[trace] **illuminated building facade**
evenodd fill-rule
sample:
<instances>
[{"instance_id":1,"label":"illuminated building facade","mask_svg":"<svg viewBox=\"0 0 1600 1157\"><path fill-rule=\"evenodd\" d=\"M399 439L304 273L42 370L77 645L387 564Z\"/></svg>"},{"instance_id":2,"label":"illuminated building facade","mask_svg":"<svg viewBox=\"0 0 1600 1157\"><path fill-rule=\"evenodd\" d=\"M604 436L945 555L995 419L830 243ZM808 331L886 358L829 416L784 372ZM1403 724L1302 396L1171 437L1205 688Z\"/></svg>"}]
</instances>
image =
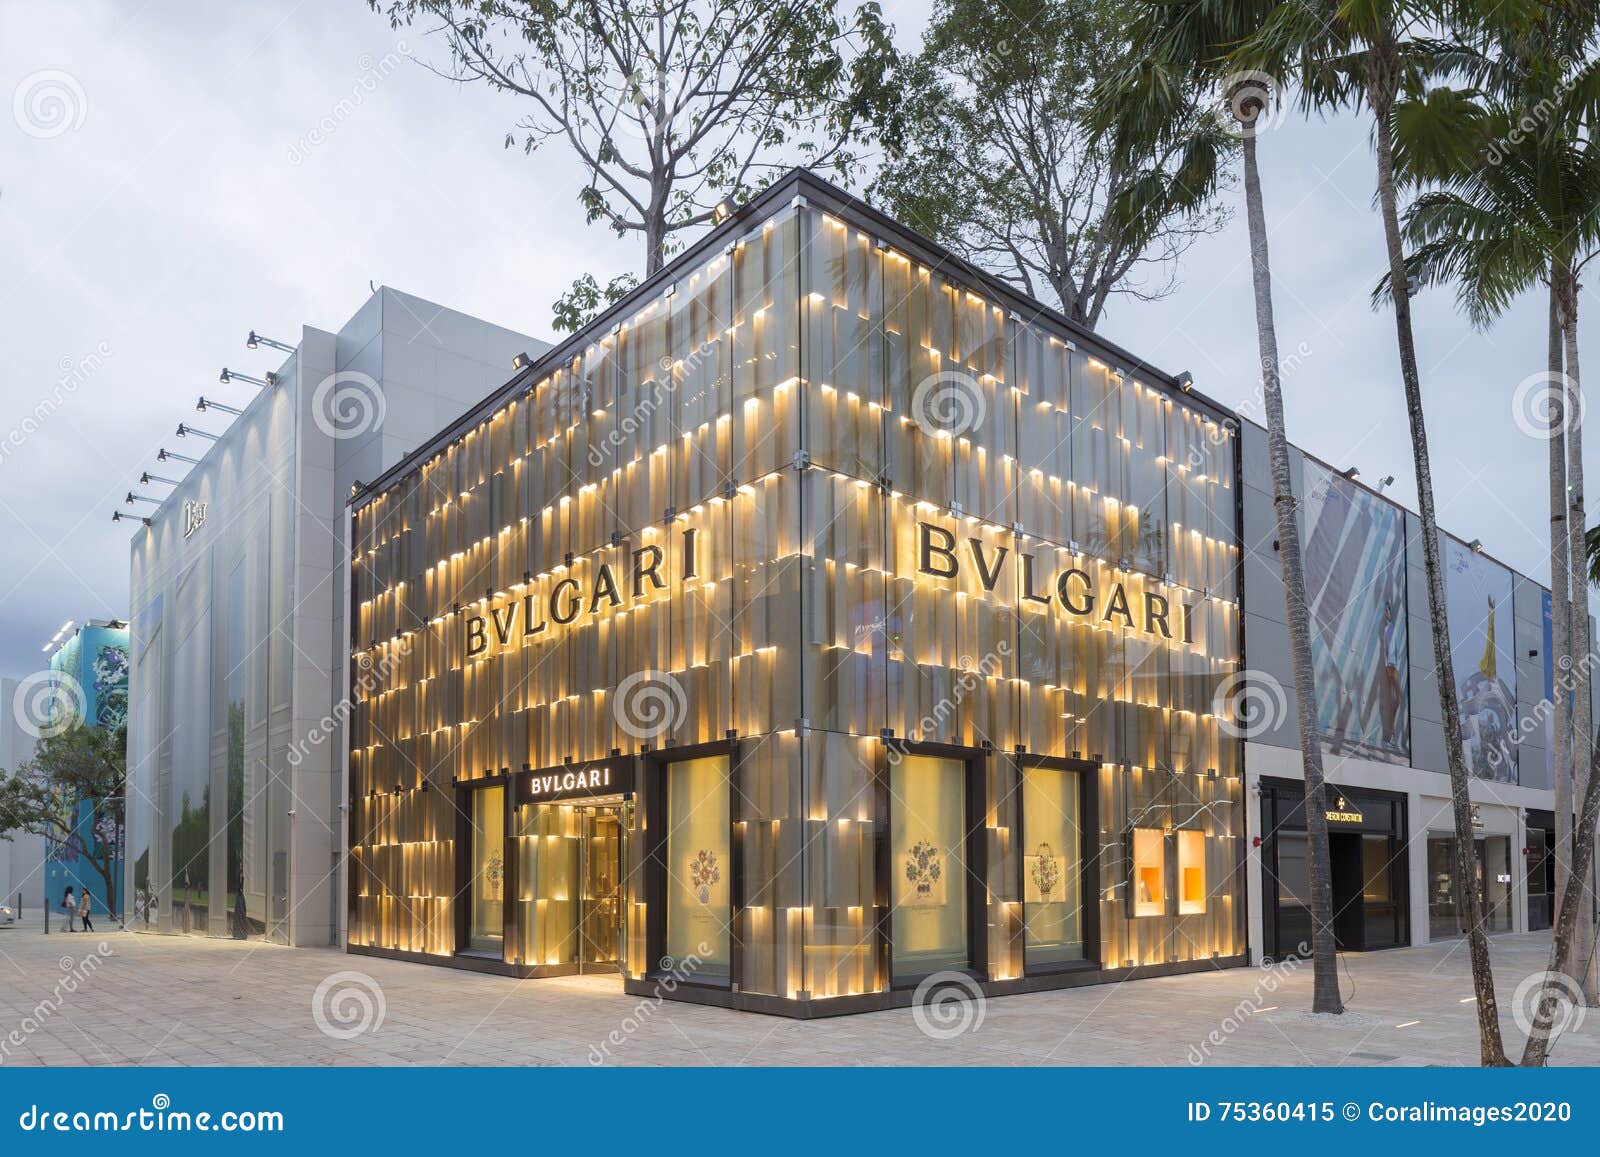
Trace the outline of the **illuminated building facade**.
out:
<instances>
[{"instance_id":1,"label":"illuminated building facade","mask_svg":"<svg viewBox=\"0 0 1600 1157\"><path fill-rule=\"evenodd\" d=\"M1239 660L1237 444L1225 411L811 176L796 171L370 485L352 504L348 949L529 977L613 971L628 991L806 1017L904 1005L930 976L999 994L1244 963L1246 958L1241 740L1216 708Z\"/></svg>"}]
</instances>

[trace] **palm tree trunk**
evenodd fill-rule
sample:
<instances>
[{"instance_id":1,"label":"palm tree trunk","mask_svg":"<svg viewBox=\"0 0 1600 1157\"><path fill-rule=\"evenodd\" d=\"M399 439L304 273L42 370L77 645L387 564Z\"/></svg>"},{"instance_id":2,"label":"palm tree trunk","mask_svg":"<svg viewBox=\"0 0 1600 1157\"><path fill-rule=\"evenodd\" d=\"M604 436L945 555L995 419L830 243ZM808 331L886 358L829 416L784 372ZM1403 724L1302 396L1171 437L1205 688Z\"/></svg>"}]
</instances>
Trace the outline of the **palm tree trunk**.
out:
<instances>
[{"instance_id":1,"label":"palm tree trunk","mask_svg":"<svg viewBox=\"0 0 1600 1157\"><path fill-rule=\"evenodd\" d=\"M1245 188L1269 456L1279 548L1283 575L1304 770L1304 786L1312 917L1313 1012L1337 1014L1344 1012L1338 984L1324 782L1309 635L1309 617L1285 427L1270 280L1270 266L1254 129L1247 123L1243 143Z\"/></svg>"},{"instance_id":2,"label":"palm tree trunk","mask_svg":"<svg viewBox=\"0 0 1600 1157\"><path fill-rule=\"evenodd\" d=\"M1569 265L1564 272L1561 297L1567 397L1566 405L1573 418L1566 433L1568 509L1567 526L1570 545L1571 597L1571 645L1574 658L1572 698L1573 774L1574 794L1582 799L1592 776L1593 733L1590 682L1590 637L1587 590L1586 521L1583 477L1581 416L1583 406L1577 337L1579 288L1576 274ZM1593 871L1581 875L1572 972L1590 1007L1600 1003L1597 991Z\"/></svg>"},{"instance_id":3,"label":"palm tree trunk","mask_svg":"<svg viewBox=\"0 0 1600 1157\"><path fill-rule=\"evenodd\" d=\"M1576 847L1567 888L1560 898L1559 917L1555 927L1551 955L1539 1001L1534 1011L1533 1027L1525 1047L1522 1063L1526 1066L1542 1066L1548 1057L1550 1032L1553 1026L1557 986L1563 974L1562 960L1572 944L1582 903L1583 882L1595 868L1595 841L1597 822L1600 818L1600 777L1592 777L1582 797L1582 809L1578 815Z\"/></svg>"},{"instance_id":4,"label":"palm tree trunk","mask_svg":"<svg viewBox=\"0 0 1600 1157\"><path fill-rule=\"evenodd\" d=\"M1563 341L1557 268L1552 261L1549 295L1548 395L1550 439L1549 446L1551 630L1552 710L1552 754L1555 806L1555 886L1552 929L1559 923L1561 904L1566 892L1571 867L1575 794L1573 788L1573 752L1569 687L1573 663L1570 628L1569 539L1566 526L1567 501L1564 422ZM1557 967L1569 975L1573 972L1569 951L1561 952Z\"/></svg>"},{"instance_id":5,"label":"palm tree trunk","mask_svg":"<svg viewBox=\"0 0 1600 1157\"><path fill-rule=\"evenodd\" d=\"M1375 44L1368 52L1367 96L1376 123L1377 185L1389 264L1400 361L1413 450L1426 584L1454 816L1457 884L1466 910L1469 948L1479 1024L1481 1063L1486 1066L1506 1065L1481 900L1475 886L1476 841L1471 819L1468 773L1464 758L1459 709L1446 614L1446 603L1429 456L1407 288L1408 280L1398 220L1390 120L1395 68L1392 42Z\"/></svg>"}]
</instances>

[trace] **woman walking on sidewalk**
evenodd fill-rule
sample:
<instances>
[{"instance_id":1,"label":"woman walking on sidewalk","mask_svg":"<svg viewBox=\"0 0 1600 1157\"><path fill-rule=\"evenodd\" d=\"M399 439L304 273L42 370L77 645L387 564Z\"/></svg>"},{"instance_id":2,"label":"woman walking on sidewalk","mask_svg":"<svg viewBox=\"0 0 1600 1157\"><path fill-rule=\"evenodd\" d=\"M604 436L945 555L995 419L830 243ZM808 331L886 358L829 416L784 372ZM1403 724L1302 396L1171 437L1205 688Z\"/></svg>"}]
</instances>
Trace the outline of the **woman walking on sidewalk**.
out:
<instances>
[{"instance_id":1,"label":"woman walking on sidewalk","mask_svg":"<svg viewBox=\"0 0 1600 1157\"><path fill-rule=\"evenodd\" d=\"M90 919L91 897L90 889L86 886L81 893L79 915L82 931L92 932L93 928Z\"/></svg>"},{"instance_id":2,"label":"woman walking on sidewalk","mask_svg":"<svg viewBox=\"0 0 1600 1157\"><path fill-rule=\"evenodd\" d=\"M73 924L77 909L73 886L69 884L65 891L61 906L67 916L67 932L75 931Z\"/></svg>"}]
</instances>

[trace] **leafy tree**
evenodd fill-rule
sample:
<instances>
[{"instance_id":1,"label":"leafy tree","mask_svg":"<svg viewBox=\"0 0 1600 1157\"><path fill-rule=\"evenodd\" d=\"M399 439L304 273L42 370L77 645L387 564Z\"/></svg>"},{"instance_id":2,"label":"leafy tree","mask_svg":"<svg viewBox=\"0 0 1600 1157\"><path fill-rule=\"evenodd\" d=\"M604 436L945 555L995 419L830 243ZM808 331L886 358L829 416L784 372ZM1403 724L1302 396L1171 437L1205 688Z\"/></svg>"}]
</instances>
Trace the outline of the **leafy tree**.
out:
<instances>
[{"instance_id":1,"label":"leafy tree","mask_svg":"<svg viewBox=\"0 0 1600 1157\"><path fill-rule=\"evenodd\" d=\"M521 98L524 115L504 141L532 154L554 140L568 148L586 175L579 197L589 220L643 239L646 277L661 268L683 231L712 222L719 201L744 199L797 162L848 180L875 125L886 120L894 49L878 4L869 2L845 16L831 0L368 0L397 27L420 21L441 31L451 59L443 74L459 82L478 82ZM562 321L583 316L581 283L562 303Z\"/></svg>"},{"instance_id":2,"label":"leafy tree","mask_svg":"<svg viewBox=\"0 0 1600 1157\"><path fill-rule=\"evenodd\" d=\"M1310 644L1308 603L1285 425L1264 205L1257 155L1262 127L1278 96L1268 78L1256 73L1230 71L1226 54L1241 41L1261 29L1273 6L1268 0L1145 0L1135 5L1129 38L1145 47L1144 55L1119 72L1110 73L1097 92L1096 125L1124 148L1158 154L1163 144L1190 133L1192 95L1197 85L1210 86L1224 104L1240 139L1265 420L1304 767L1313 971L1313 1012L1335 1014L1344 1012L1338 979L1322 756Z\"/></svg>"},{"instance_id":3,"label":"leafy tree","mask_svg":"<svg viewBox=\"0 0 1600 1157\"><path fill-rule=\"evenodd\" d=\"M871 194L891 213L1033 296L1060 306L1065 315L1093 329L1114 294L1153 301L1176 288L1177 260L1198 237L1222 227L1228 213L1212 196L1236 145L1201 88L1186 81L1174 122L1157 142L1121 149L1093 129L1095 79L1128 67L1148 50L1131 32L1131 8L1114 0L1023 0L998 6L983 0L937 0L921 53L905 63L894 153L873 183Z\"/></svg>"},{"instance_id":4,"label":"leafy tree","mask_svg":"<svg viewBox=\"0 0 1600 1157\"><path fill-rule=\"evenodd\" d=\"M118 836L122 829L126 767L126 729L75 726L58 732L47 732L37 743L33 755L0 784L0 837L16 831L43 836L51 845L64 848L92 867L102 880L111 913L120 912L116 874L119 853Z\"/></svg>"}]
</instances>

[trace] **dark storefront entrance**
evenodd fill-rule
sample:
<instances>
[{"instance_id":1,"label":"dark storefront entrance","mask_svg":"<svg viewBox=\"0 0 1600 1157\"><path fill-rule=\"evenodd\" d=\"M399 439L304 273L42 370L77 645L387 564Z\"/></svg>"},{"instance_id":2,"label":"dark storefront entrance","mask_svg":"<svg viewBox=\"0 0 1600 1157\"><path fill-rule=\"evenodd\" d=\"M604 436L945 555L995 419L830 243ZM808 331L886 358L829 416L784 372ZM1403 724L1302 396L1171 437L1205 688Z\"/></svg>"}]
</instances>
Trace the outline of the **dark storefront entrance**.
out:
<instances>
[{"instance_id":1,"label":"dark storefront entrance","mask_svg":"<svg viewBox=\"0 0 1600 1157\"><path fill-rule=\"evenodd\" d=\"M1406 859L1406 803L1403 795L1376 791L1351 792L1330 784L1325 791L1336 941L1342 950L1362 951L1409 944ZM1309 870L1303 784L1292 780L1261 780L1264 953L1270 960L1295 955L1311 941Z\"/></svg>"},{"instance_id":2,"label":"dark storefront entrance","mask_svg":"<svg viewBox=\"0 0 1600 1157\"><path fill-rule=\"evenodd\" d=\"M1529 810L1526 814L1526 825L1524 855L1527 869L1528 931L1551 929L1553 921L1553 902L1555 891L1555 832L1554 813L1550 811Z\"/></svg>"}]
</instances>

